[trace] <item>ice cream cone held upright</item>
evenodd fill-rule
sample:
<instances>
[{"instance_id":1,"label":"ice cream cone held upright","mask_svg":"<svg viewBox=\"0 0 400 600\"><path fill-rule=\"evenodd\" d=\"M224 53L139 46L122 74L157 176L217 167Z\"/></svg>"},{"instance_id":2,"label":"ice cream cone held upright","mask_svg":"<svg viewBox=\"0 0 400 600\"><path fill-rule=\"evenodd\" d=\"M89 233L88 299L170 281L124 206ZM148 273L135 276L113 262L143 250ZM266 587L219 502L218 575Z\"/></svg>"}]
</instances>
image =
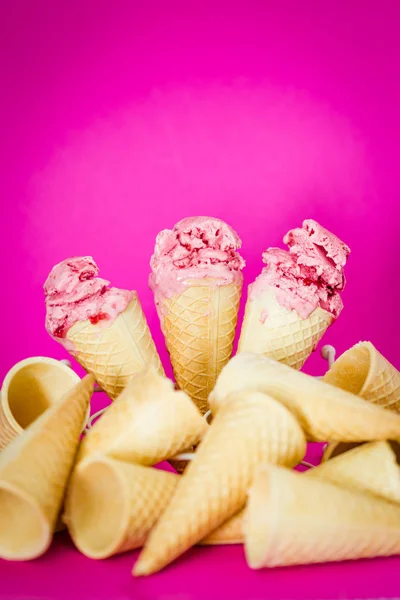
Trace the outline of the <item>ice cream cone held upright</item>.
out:
<instances>
[{"instance_id":1,"label":"ice cream cone held upright","mask_svg":"<svg viewBox=\"0 0 400 600\"><path fill-rule=\"evenodd\" d=\"M282 241L289 246L289 251L278 248L269 248L263 254L263 261L267 265L249 288L245 314L239 342L239 352L252 352L263 354L299 370L315 348L327 329L339 315L343 307L340 293L346 284L343 272L350 250L341 240L313 220L305 220L301 228L297 228L288 232Z\"/></svg>"},{"instance_id":2,"label":"ice cream cone held upright","mask_svg":"<svg viewBox=\"0 0 400 600\"><path fill-rule=\"evenodd\" d=\"M203 413L207 410L207 399L221 370L231 357L243 280L242 270L246 264L237 251L241 244L241 240L233 229L219 219L207 217L192 217L184 219L175 225L172 230L163 230L157 236L154 253L151 259L151 273L149 283L154 293L156 306L178 386L189 394Z\"/></svg>"},{"instance_id":3,"label":"ice cream cone held upright","mask_svg":"<svg viewBox=\"0 0 400 600\"><path fill-rule=\"evenodd\" d=\"M110 287L110 282L98 277L99 270L92 257L87 256L68 259L56 265L52 270L44 285L46 308L46 328L49 334L64 347L86 370L94 375L98 384L113 400L117 397L131 378L150 363L161 373L164 372L136 292Z\"/></svg>"}]
</instances>

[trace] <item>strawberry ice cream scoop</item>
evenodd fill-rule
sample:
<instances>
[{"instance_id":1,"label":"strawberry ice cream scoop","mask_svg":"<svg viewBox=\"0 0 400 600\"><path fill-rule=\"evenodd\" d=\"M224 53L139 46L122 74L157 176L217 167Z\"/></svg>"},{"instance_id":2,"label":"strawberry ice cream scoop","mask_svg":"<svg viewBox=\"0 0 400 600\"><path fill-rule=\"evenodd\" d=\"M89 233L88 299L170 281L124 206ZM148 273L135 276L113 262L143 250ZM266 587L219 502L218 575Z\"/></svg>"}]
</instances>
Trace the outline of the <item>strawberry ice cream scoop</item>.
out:
<instances>
[{"instance_id":1,"label":"strawberry ice cream scoop","mask_svg":"<svg viewBox=\"0 0 400 600\"><path fill-rule=\"evenodd\" d=\"M90 320L93 324L101 322L107 327L112 324L119 314L125 310L132 298L132 292L110 287L110 282L98 277L99 270L93 258L89 256L66 259L53 267L44 285L46 312L46 329L51 336L60 340L66 337L68 330L78 321Z\"/></svg>"},{"instance_id":2,"label":"strawberry ice cream scoop","mask_svg":"<svg viewBox=\"0 0 400 600\"><path fill-rule=\"evenodd\" d=\"M149 283L156 296L169 297L182 292L185 288L185 282L189 279L199 279L210 278L214 279L221 285L227 284L243 277L241 272L245 265L244 260L237 251L241 246L241 240L235 231L222 220L209 217L190 217L184 219L175 225L172 230L163 230L157 236L154 252L150 263L152 271Z\"/></svg>"},{"instance_id":3,"label":"strawberry ice cream scoop","mask_svg":"<svg viewBox=\"0 0 400 600\"><path fill-rule=\"evenodd\" d=\"M345 279L343 270L350 252L349 247L333 234L313 220L305 220L301 228L293 229L286 234L283 241L290 247L288 251L277 248L267 249L263 254L263 260L267 265L263 270L261 274L250 287L250 298L255 298L269 287L275 288L278 302L289 310L295 310L305 320L318 306L327 311L336 319L344 306L339 293L345 287Z\"/></svg>"}]
</instances>

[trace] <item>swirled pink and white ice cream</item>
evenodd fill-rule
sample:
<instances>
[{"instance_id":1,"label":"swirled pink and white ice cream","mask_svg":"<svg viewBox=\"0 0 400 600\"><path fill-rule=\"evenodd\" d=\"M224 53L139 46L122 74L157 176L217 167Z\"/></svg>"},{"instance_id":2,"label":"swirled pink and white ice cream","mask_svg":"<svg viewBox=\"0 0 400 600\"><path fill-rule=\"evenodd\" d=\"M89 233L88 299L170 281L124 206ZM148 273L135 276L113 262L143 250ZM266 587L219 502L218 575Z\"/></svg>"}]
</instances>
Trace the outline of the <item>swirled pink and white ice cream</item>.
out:
<instances>
[{"instance_id":1,"label":"swirled pink and white ice cream","mask_svg":"<svg viewBox=\"0 0 400 600\"><path fill-rule=\"evenodd\" d=\"M167 229L160 232L157 236L154 252L150 262L152 272L149 279L149 284L154 293L157 307L165 299L181 293L185 290L189 280L197 279L213 279L216 285L225 285L235 281L242 282L242 270L246 263L237 251L241 246L241 240L235 231L221 219L207 217L189 217L178 222L171 230Z\"/></svg>"},{"instance_id":2,"label":"swirled pink and white ice cream","mask_svg":"<svg viewBox=\"0 0 400 600\"><path fill-rule=\"evenodd\" d=\"M345 278L343 270L350 252L349 247L338 238L313 220L305 220L300 228L293 229L286 234L282 241L289 247L288 251L277 248L269 248L263 254L263 260L267 265L259 276L249 288L249 296L252 300L268 288L275 288L277 301L288 310L294 310L304 319L308 318L311 313L318 307L328 311L336 319L344 306L340 294L345 285Z\"/></svg>"},{"instance_id":3,"label":"swirled pink and white ice cream","mask_svg":"<svg viewBox=\"0 0 400 600\"><path fill-rule=\"evenodd\" d=\"M44 285L46 312L46 329L51 336L62 342L70 328L77 322L88 320L93 324L101 323L105 328L112 324L119 314L125 310L132 298L132 292L109 286L111 282L98 277L99 269L91 256L68 258L53 267Z\"/></svg>"}]
</instances>

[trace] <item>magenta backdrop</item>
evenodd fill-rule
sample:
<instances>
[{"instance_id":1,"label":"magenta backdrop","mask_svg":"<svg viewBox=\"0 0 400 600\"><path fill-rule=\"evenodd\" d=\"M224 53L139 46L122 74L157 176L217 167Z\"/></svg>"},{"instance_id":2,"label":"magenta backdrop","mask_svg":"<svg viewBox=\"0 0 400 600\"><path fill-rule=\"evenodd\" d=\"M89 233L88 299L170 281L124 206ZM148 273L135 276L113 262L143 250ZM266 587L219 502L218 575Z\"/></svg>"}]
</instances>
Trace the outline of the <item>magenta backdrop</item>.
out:
<instances>
[{"instance_id":1,"label":"magenta backdrop","mask_svg":"<svg viewBox=\"0 0 400 600\"><path fill-rule=\"evenodd\" d=\"M266 246L279 244L284 233L306 218L315 218L351 245L344 313L324 338L342 351L361 339L369 339L398 367L398 249L400 178L398 143L400 131L399 43L400 5L397 0L314 0L289 0L230 2L68 0L64 2L17 0L2 4L0 43L2 47L1 186L3 201L1 271L10 294L1 294L0 382L13 363L30 355L65 356L63 349L45 335L42 284L53 264L71 255L92 254L100 266L101 275L120 287L137 288L162 358L166 357L147 277L156 232L191 214L215 215L228 221L242 236L248 283L261 269L261 252ZM179 587L180 598L207 597L207 565L197 558L196 592ZM309 589L320 598L346 594L346 588L324 588L321 576ZM299 571L286 597L301 597L296 579L306 586L307 571ZM312 373L321 372L325 365L316 354L305 367ZM363 598L370 588L358 577L359 586L351 592ZM210 559L226 561L228 550L209 551ZM254 598L264 595L255 584L269 574L258 574L251 587ZM399 569L398 561L385 562L385 586L390 568ZM188 583L193 571L176 568ZM153 599L157 585L152 584L146 593ZM233 599L225 573L221 581ZM125 579L122 598L131 597ZM343 572L332 570L331 584Z\"/></svg>"}]
</instances>

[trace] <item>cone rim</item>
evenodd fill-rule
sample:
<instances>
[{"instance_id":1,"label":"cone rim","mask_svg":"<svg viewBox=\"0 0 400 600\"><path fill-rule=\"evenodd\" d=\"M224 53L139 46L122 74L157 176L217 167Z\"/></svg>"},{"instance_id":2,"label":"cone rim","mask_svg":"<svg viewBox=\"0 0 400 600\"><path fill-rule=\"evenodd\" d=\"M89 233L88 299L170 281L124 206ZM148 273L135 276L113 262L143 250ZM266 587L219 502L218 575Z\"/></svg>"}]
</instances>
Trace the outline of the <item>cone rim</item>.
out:
<instances>
[{"instance_id":1,"label":"cone rim","mask_svg":"<svg viewBox=\"0 0 400 600\"><path fill-rule=\"evenodd\" d=\"M17 421L14 416L9 405L8 398L8 392L11 382L17 373L30 365L41 364L47 364L51 366L56 367L71 377L71 381L74 380L74 386L71 386L71 390L68 390L64 393L67 393L73 389L81 380L78 374L72 369L59 360L49 357L37 356L24 359L15 364L7 373L5 377L1 388L0 399L1 406L8 423L14 430L16 435L22 434L25 430Z\"/></svg>"},{"instance_id":2,"label":"cone rim","mask_svg":"<svg viewBox=\"0 0 400 600\"><path fill-rule=\"evenodd\" d=\"M97 455L83 460L76 468L72 476L70 486L67 495L66 511L63 518L73 542L80 552L89 558L97 560L108 558L115 553L124 541L129 521L129 513L128 490L124 478L116 467L115 463L116 459L111 458L104 456ZM89 532L82 535L79 527L73 525L73 516L71 507L76 490L76 486L79 485L79 477L86 477L86 483L89 481L91 468L99 465L106 466L112 478L116 481L120 491L117 499L121 505L121 510L119 510L119 521L117 529L114 529L115 533L110 541L97 550L93 547L89 540L95 538L96 532L96 525L94 522L89 528ZM101 518L107 519L109 508L107 508L107 514L102 515Z\"/></svg>"},{"instance_id":3,"label":"cone rim","mask_svg":"<svg viewBox=\"0 0 400 600\"><path fill-rule=\"evenodd\" d=\"M45 515L42 508L28 493L16 486L6 481L0 481L0 497L2 492L12 495L20 502L24 503L26 508L32 512L32 518L38 520L41 531L41 535L39 535L34 547L30 546L29 550L24 549L24 551L16 552L17 551L7 549L2 540L2 532L0 529L0 554L1 558L11 561L31 560L37 558L46 552L52 541L52 535L53 533L51 525ZM20 505L17 509L20 510Z\"/></svg>"}]
</instances>

